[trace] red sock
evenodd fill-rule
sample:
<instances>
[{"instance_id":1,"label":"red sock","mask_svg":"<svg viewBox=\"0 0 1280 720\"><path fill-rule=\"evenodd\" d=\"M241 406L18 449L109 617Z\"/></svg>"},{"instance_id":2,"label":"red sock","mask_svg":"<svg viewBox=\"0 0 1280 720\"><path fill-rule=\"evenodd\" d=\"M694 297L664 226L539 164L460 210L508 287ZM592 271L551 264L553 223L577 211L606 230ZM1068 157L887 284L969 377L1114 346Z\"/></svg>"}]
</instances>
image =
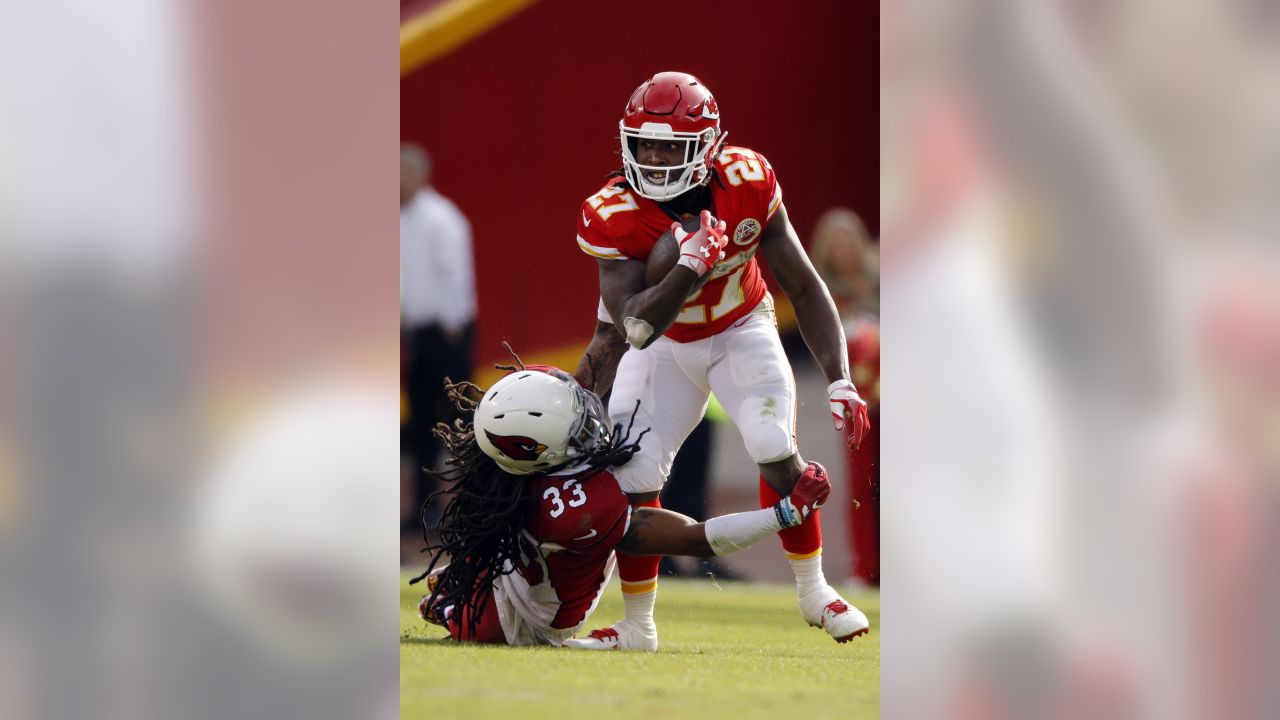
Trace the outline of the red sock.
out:
<instances>
[{"instance_id":1,"label":"red sock","mask_svg":"<svg viewBox=\"0 0 1280 720\"><path fill-rule=\"evenodd\" d=\"M783 547L790 559L800 559L814 555L822 548L822 537L820 519L820 511L814 511L810 517L800 526L784 529L778 533ZM770 507L783 498L769 486L761 475L759 487L761 509Z\"/></svg>"},{"instance_id":2,"label":"red sock","mask_svg":"<svg viewBox=\"0 0 1280 720\"><path fill-rule=\"evenodd\" d=\"M661 556L638 556L617 552L617 564L623 592L629 594L647 593L655 588ZM660 501L656 498L650 501L633 504L633 508L644 507L661 508Z\"/></svg>"}]
</instances>

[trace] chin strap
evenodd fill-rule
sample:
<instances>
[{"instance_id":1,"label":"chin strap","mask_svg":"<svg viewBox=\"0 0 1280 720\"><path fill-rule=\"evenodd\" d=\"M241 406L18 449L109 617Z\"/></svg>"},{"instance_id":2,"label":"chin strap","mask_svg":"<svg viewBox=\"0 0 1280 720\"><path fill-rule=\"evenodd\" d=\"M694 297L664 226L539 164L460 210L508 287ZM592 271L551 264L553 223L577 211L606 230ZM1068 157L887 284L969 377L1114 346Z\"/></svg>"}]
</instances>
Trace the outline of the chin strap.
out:
<instances>
[{"instance_id":1,"label":"chin strap","mask_svg":"<svg viewBox=\"0 0 1280 720\"><path fill-rule=\"evenodd\" d=\"M720 136L717 142L713 145L713 149L708 153L707 158L708 173L706 178L702 184L707 184L714 171L713 168L715 162L715 158L721 153L723 148L727 142L728 131L724 131Z\"/></svg>"}]
</instances>

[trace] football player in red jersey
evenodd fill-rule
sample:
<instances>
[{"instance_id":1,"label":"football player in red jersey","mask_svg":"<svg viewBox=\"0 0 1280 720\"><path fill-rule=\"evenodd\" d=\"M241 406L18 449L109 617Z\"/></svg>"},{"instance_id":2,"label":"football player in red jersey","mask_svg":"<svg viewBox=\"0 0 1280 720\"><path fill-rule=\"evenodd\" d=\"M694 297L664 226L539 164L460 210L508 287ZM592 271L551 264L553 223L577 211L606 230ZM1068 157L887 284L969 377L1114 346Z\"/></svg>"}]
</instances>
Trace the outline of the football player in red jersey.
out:
<instances>
[{"instance_id":1,"label":"football player in red jersey","mask_svg":"<svg viewBox=\"0 0 1280 720\"><path fill-rule=\"evenodd\" d=\"M449 387L459 411L473 416L472 422L437 426L437 435L449 451L449 469L439 474L450 497L438 523L439 540L431 566L412 583L427 577L430 592L418 606L424 620L447 627L455 639L489 643L565 645L580 630L597 604L613 569L615 548L638 554L718 555L742 549L779 530L800 525L828 496L831 484L823 467L813 462L791 494L768 509L714 518L703 524L668 510L632 507L613 476L613 468L625 464L638 449L643 433L633 439L618 426L606 426L602 401L561 370L537 366L517 370L496 383L476 401L468 383ZM441 569L434 568L446 555L452 560Z\"/></svg>"},{"instance_id":2,"label":"football player in red jersey","mask_svg":"<svg viewBox=\"0 0 1280 720\"><path fill-rule=\"evenodd\" d=\"M662 72L641 84L628 100L620 126L623 169L581 205L577 227L579 248L598 260L601 303L595 336L575 375L601 396L612 387L611 418L617 423L640 401L635 427L650 433L631 461L617 470L618 482L636 504L654 506L678 448L702 416L712 391L739 428L747 449L760 468L760 503L766 508L789 494L805 470L794 436L796 405L795 380L779 339L772 301L762 277L757 254L765 260L795 308L800 330L826 379L834 429L851 428L849 443L856 447L870 427L866 407L851 382L845 341L836 309L788 220L780 186L767 159L749 148L726 145L716 99L696 77L680 72ZM822 571L820 519L817 512L802 525L779 533L795 575L801 616L842 642L868 629L865 615L844 601L826 581ZM653 618L659 558L619 555L619 572L623 583L625 618L611 628L570 644L585 648L657 649L657 633ZM646 262L656 240L671 227L680 243L681 258L661 282L646 288ZM674 224L700 216L702 228L688 234ZM708 272L711 278L690 298L690 293Z\"/></svg>"}]
</instances>

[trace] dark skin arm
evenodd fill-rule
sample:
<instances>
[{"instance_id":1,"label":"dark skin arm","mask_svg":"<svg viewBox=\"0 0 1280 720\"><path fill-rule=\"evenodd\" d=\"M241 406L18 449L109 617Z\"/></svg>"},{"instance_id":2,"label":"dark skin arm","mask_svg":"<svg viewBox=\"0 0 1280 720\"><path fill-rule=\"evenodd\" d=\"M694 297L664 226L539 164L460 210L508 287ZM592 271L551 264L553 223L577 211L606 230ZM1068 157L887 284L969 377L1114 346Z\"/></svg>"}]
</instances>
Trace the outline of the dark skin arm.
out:
<instances>
[{"instance_id":1,"label":"dark skin arm","mask_svg":"<svg viewBox=\"0 0 1280 720\"><path fill-rule=\"evenodd\" d=\"M629 346L616 327L609 323L598 320L594 335L574 373L575 379L585 388L591 390L604 399L607 407L607 395L611 390L619 362ZM628 499L633 505L650 501L658 497L660 492L653 492L628 494Z\"/></svg>"},{"instance_id":2,"label":"dark skin arm","mask_svg":"<svg viewBox=\"0 0 1280 720\"><path fill-rule=\"evenodd\" d=\"M678 264L657 284L645 289L646 264L637 260L598 260L601 296L619 332L626 338L625 318L636 318L649 324L653 331L640 347L647 347L670 328L687 299L698 277L694 271Z\"/></svg>"},{"instance_id":3,"label":"dark skin arm","mask_svg":"<svg viewBox=\"0 0 1280 720\"><path fill-rule=\"evenodd\" d=\"M830 294L811 263L788 218L785 206L780 206L762 233L759 252L772 271L783 291L793 304L802 336L829 383L849 377L847 347L842 325ZM771 488L784 496L790 493L805 464L798 453L780 461L760 465L762 477Z\"/></svg>"},{"instance_id":4,"label":"dark skin arm","mask_svg":"<svg viewBox=\"0 0 1280 720\"><path fill-rule=\"evenodd\" d=\"M712 557L715 553L706 540L705 523L699 523L687 516L664 509L644 507L633 509L630 526L615 550L634 555L679 555L697 557Z\"/></svg>"},{"instance_id":5,"label":"dark skin arm","mask_svg":"<svg viewBox=\"0 0 1280 720\"><path fill-rule=\"evenodd\" d=\"M793 304L800 331L807 345L829 383L849 378L849 367L846 341L835 305L825 285L813 267L788 218L785 206L780 206L763 232L759 244L760 252L786 295Z\"/></svg>"},{"instance_id":6,"label":"dark skin arm","mask_svg":"<svg viewBox=\"0 0 1280 720\"><path fill-rule=\"evenodd\" d=\"M638 260L599 260L601 296L616 326L597 320L596 331L574 374L579 383L603 397L611 389L618 364L629 345L625 339L625 329L618 318L641 317L654 327L653 335L641 346L646 348L670 327L690 292L698 276L691 270L677 264L664 279L652 288L644 289L646 265ZM632 504L647 502L659 496L659 491L627 495ZM629 311L642 313L638 315L622 315Z\"/></svg>"},{"instance_id":7,"label":"dark skin arm","mask_svg":"<svg viewBox=\"0 0 1280 720\"><path fill-rule=\"evenodd\" d=\"M625 340L613 324L597 320L596 327L592 338L573 375L582 387L592 391L602 398L606 397L612 387L618 365L628 346Z\"/></svg>"}]
</instances>

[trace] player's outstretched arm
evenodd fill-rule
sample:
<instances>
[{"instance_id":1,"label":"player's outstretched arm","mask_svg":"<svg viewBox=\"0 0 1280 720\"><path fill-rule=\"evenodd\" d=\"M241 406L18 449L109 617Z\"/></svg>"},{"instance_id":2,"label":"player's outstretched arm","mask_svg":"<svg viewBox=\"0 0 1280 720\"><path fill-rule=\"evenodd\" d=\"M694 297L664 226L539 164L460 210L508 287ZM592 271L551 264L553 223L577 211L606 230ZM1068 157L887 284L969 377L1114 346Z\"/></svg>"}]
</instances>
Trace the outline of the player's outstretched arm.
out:
<instances>
[{"instance_id":1,"label":"player's outstretched arm","mask_svg":"<svg viewBox=\"0 0 1280 720\"><path fill-rule=\"evenodd\" d=\"M660 508L637 508L633 510L628 529L616 550L635 555L683 555L701 557L726 554L744 549L780 530L799 525L826 501L832 487L824 467L812 461L798 480L791 494L773 506L760 510L715 517L701 524L684 515Z\"/></svg>"},{"instance_id":2,"label":"player's outstretched arm","mask_svg":"<svg viewBox=\"0 0 1280 720\"><path fill-rule=\"evenodd\" d=\"M715 554L707 541L703 525L688 516L661 508L640 507L633 509L627 531L616 550L635 555L683 555L697 557L708 557Z\"/></svg>"},{"instance_id":3,"label":"player's outstretched arm","mask_svg":"<svg viewBox=\"0 0 1280 720\"><path fill-rule=\"evenodd\" d=\"M783 291L792 302L802 336L829 383L849 376L847 349L842 326L834 303L825 285L812 265L787 215L786 208L783 204L777 210L763 232L760 242L760 251Z\"/></svg>"},{"instance_id":4,"label":"player's outstretched arm","mask_svg":"<svg viewBox=\"0 0 1280 720\"><path fill-rule=\"evenodd\" d=\"M608 322L598 320L593 336L573 375L580 385L604 399L610 391L615 377L618 364L628 346L626 341L614 325Z\"/></svg>"},{"instance_id":5,"label":"player's outstretched arm","mask_svg":"<svg viewBox=\"0 0 1280 720\"><path fill-rule=\"evenodd\" d=\"M813 267L788 218L785 206L781 204L763 232L760 242L760 251L785 294L791 300L802 336L829 383L828 392L836 430L843 430L846 422L854 423L850 437L851 446L857 447L870 426L865 405L850 380L846 340L835 305L826 286Z\"/></svg>"}]
</instances>

